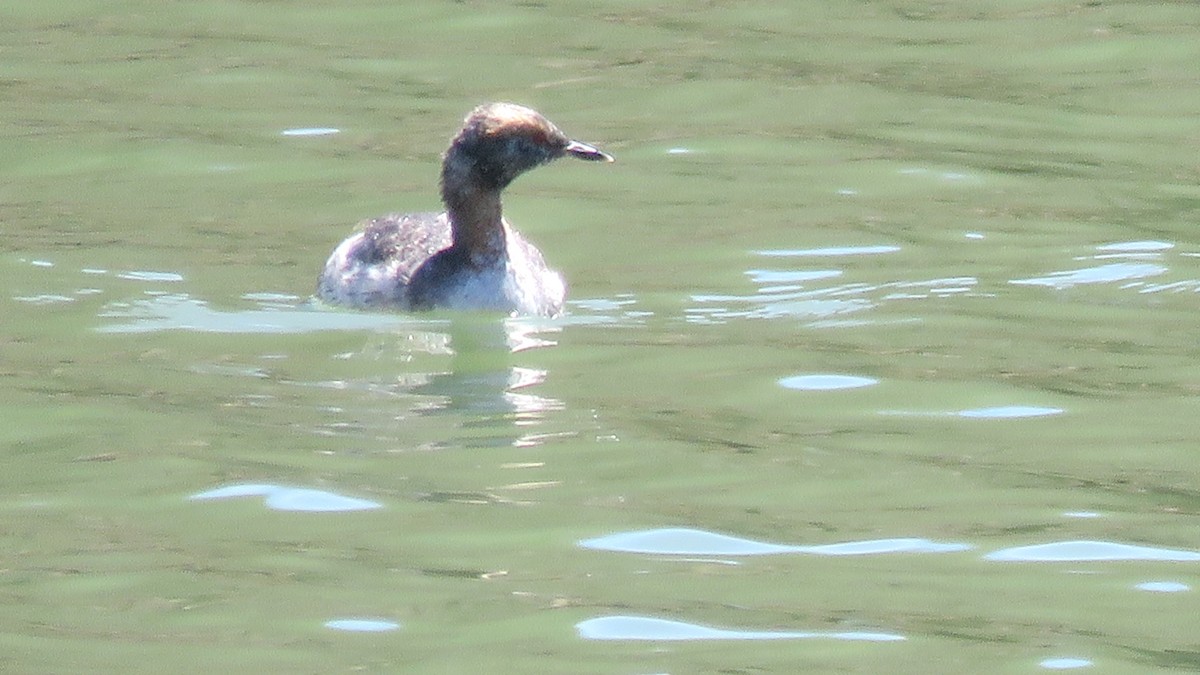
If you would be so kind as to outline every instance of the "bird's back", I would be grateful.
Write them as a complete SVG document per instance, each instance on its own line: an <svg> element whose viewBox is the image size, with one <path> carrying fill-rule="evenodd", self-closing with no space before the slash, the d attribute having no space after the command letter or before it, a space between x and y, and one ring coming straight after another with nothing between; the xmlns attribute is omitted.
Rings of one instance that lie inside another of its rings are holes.
<svg viewBox="0 0 1200 675"><path fill-rule="evenodd" d="M407 286L415 271L433 255L451 245L451 230L446 214L417 213L413 214L390 214L367 221L360 231L345 240L331 254L319 279L318 295L328 302L359 307L408 307Z"/></svg>

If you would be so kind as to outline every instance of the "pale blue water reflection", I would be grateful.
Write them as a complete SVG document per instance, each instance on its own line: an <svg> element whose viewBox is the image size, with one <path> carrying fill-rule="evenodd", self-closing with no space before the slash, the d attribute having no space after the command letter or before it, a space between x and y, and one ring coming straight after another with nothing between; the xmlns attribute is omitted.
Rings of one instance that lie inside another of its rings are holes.
<svg viewBox="0 0 1200 675"><path fill-rule="evenodd" d="M225 311L211 308L207 302L193 298L185 294L155 294L148 298L124 302L111 302L99 316L111 321L97 328L100 333L143 333L176 330L185 330L209 333L265 333L283 334L335 330L345 331L392 328L414 324L414 319L388 314L337 312L308 308L268 306L253 310Z"/></svg>
<svg viewBox="0 0 1200 675"><path fill-rule="evenodd" d="M5 236L2 425L8 547L4 663L11 672L343 672L355 670L566 672L817 672L1032 671L1043 658L1084 656L1112 671L1135 672L1195 667L1194 596L1133 589L1139 581L1191 582L1192 562L994 563L980 557L1003 547L1090 538L1186 549L1196 540L1197 245L1195 3L390 3L68 2L8 4L3 65L9 130L0 141ZM493 97L531 103L620 156L603 180L568 166L515 184L508 207L573 289L569 316L507 347L503 327L302 307L325 254L363 216L437 207L436 164L463 111ZM977 547L965 554L855 557L615 554L576 548L580 537L681 523L805 544L915 534ZM700 621L712 629L882 629L911 639L893 646L825 642L675 645L596 643L576 638L574 622L616 614ZM387 509L340 516L266 511L258 493L235 505L182 497L249 478L383 501ZM807 372L870 375L883 384L840 394L785 391L778 379ZM325 619L403 619L405 630L370 642L320 627ZM1065 411L1036 417L997 415L1024 407Z"/></svg>
<svg viewBox="0 0 1200 675"><path fill-rule="evenodd" d="M1192 588L1187 584L1179 582L1167 581L1154 581L1150 582L1144 582L1134 585L1137 589L1151 592L1164 593L1175 593L1188 591Z"/></svg>
<svg viewBox="0 0 1200 675"><path fill-rule="evenodd" d="M1014 404L1010 405L967 409L956 411L920 411L888 410L880 411L880 415L906 417L956 417L968 419L981 419L1000 420L1051 417L1065 413L1065 409L1053 407Z"/></svg>
<svg viewBox="0 0 1200 675"><path fill-rule="evenodd" d="M1175 244L1168 242L1149 240L1139 241L1117 242L1097 246L1096 250L1103 252L1144 253L1157 252L1169 250L1174 248Z"/></svg>
<svg viewBox="0 0 1200 675"><path fill-rule="evenodd" d="M1200 561L1200 552L1142 546L1102 541L1081 540L1057 542L1003 549L989 553L983 557L989 560L998 561L1035 562L1140 561L1158 561L1191 562Z"/></svg>
<svg viewBox="0 0 1200 675"><path fill-rule="evenodd" d="M972 293L978 284L976 277L961 276L923 280L893 281L875 284L854 282L828 287L808 289L802 284L774 285L774 279L817 281L840 277L829 270L805 271L773 271L753 270L747 273L752 280L764 285L751 295L692 294L691 298L696 304L686 309L687 318L694 323L720 323L733 319L768 319L789 317L810 319L813 326L821 326L820 321L873 309L885 302L945 298Z"/></svg>
<svg viewBox="0 0 1200 675"><path fill-rule="evenodd" d="M1081 285L1121 282L1161 275L1168 271L1167 266L1145 263L1112 263L1098 266L1066 271L1053 272L1044 276L1022 279L1015 279L1010 282L1015 285L1043 286L1058 290L1062 290Z"/></svg>
<svg viewBox="0 0 1200 675"><path fill-rule="evenodd" d="M873 309L889 301L946 298L972 293L980 281L973 276L953 276L930 280L911 279L872 283L864 282L850 282L832 286L808 288L810 282L838 279L846 273L843 269L747 269L744 274L759 286L754 294L739 295L698 293L690 295L695 304L687 309L689 321L696 323L721 323L733 318L769 318L792 317L812 319L812 326L832 318ZM770 258L800 258L872 256L901 251L898 245L864 245L860 246L830 246L817 249L772 249L755 251L754 255Z"/></svg>
<svg viewBox="0 0 1200 675"><path fill-rule="evenodd" d="M761 270L749 270L745 273L754 283L765 284L793 284L801 282L818 280L838 277L843 274L843 270L799 270L793 271ZM779 287L771 287L775 290L783 290Z"/></svg>
<svg viewBox="0 0 1200 675"><path fill-rule="evenodd" d="M1062 514L1064 517L1082 519L1094 519L1103 517L1102 513L1091 511L1069 511Z"/></svg>
<svg viewBox="0 0 1200 675"><path fill-rule="evenodd" d="M891 245L864 245L862 246L835 246L807 249L772 249L760 250L753 252L758 255L766 257L832 257L870 255L874 255L897 252L901 250L901 246Z"/></svg>
<svg viewBox="0 0 1200 675"><path fill-rule="evenodd" d="M1095 254L1074 258L1080 261L1096 261L1104 264L1075 269L1051 272L1045 275L1009 280L1012 285L1041 286L1063 291L1078 286L1105 284L1118 284L1121 289L1137 288L1139 293L1192 290L1200 289L1200 280L1192 279L1162 283L1149 283L1143 280L1162 275L1170 271L1164 254L1172 251L1177 247L1174 243L1156 240L1136 240L1098 245L1094 247ZM1102 262L1116 259L1122 262Z"/></svg>
<svg viewBox="0 0 1200 675"><path fill-rule="evenodd" d="M580 638L595 640L672 641L813 639L817 638L852 641L886 642L905 641L906 637L894 633L851 631L823 632L813 631L763 631L728 629L657 618L637 616L606 616L583 621L575 625Z"/></svg>
<svg viewBox="0 0 1200 675"><path fill-rule="evenodd" d="M184 281L183 275L172 272L150 271L130 271L116 274L117 278L133 281L162 282L174 283Z"/></svg>
<svg viewBox="0 0 1200 675"><path fill-rule="evenodd" d="M313 127L309 128L290 128L279 132L284 136L300 137L315 136L323 136L332 135L340 133L340 129L331 127Z"/></svg>
<svg viewBox="0 0 1200 675"><path fill-rule="evenodd" d="M979 282L976 278L967 276L922 280L900 280L874 284L855 282L809 289L806 284L843 277L845 270L824 268L820 269L776 270L750 269L744 274L761 287L752 295L692 294L691 299L697 304L686 309L688 319L694 323L718 323L737 318L765 319L791 317L821 320L871 309L886 301L947 297L971 292ZM836 246L806 249L770 249L754 251L755 255L774 259L870 256L898 252L902 248L894 245L862 245L858 246Z"/></svg>
<svg viewBox="0 0 1200 675"><path fill-rule="evenodd" d="M1038 663L1043 668L1051 670L1059 670L1076 669L1088 667L1094 664L1091 660L1077 657L1057 657L1044 660Z"/></svg>
<svg viewBox="0 0 1200 675"><path fill-rule="evenodd" d="M77 299L75 297L58 294L37 294L39 295L17 296L13 296L12 300L33 305L47 305L73 302Z"/></svg>
<svg viewBox="0 0 1200 675"><path fill-rule="evenodd" d="M341 512L369 510L382 508L382 504L369 500L342 495L322 490L281 486L269 484L237 484L214 489L191 495L188 499L196 501L226 499L250 496L262 496L267 507L275 510L309 512Z"/></svg>
<svg viewBox="0 0 1200 675"><path fill-rule="evenodd" d="M336 619L325 622L324 626L331 629L349 632L387 632L396 630L400 627L399 623L392 621L380 619L352 618L346 618L344 619Z"/></svg>
<svg viewBox="0 0 1200 675"><path fill-rule="evenodd" d="M778 381L781 386L789 389L811 391L823 391L859 388L878 384L878 380L868 377L832 374L811 374L785 377Z"/></svg>
<svg viewBox="0 0 1200 675"><path fill-rule="evenodd" d="M669 555L719 555L742 556L797 553L832 556L872 555L899 553L943 553L963 551L972 548L969 544L937 542L916 538L883 539L818 545L784 545L746 539L690 528L666 528L653 530L625 532L579 541L578 546L588 549L618 552Z"/></svg>
<svg viewBox="0 0 1200 675"><path fill-rule="evenodd" d="M1006 419L1040 417L1059 415L1065 412L1063 409L1051 407L1018 405L992 407L963 410L957 413L958 417L984 419Z"/></svg>

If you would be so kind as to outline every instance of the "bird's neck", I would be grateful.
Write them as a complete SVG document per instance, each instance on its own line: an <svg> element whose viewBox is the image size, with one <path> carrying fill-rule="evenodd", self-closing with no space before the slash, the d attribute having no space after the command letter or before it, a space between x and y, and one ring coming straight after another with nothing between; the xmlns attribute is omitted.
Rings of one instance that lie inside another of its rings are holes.
<svg viewBox="0 0 1200 675"><path fill-rule="evenodd" d="M442 196L452 231L452 246L475 265L484 266L502 260L506 254L506 228L502 216L502 207L499 190L481 187L469 179L469 171L466 167L454 165L453 158L449 158L442 175Z"/></svg>

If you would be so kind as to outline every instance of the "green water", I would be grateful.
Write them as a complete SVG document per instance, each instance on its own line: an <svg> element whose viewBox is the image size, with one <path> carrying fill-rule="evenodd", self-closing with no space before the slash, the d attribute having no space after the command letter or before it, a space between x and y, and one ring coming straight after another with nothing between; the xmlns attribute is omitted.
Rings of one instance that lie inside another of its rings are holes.
<svg viewBox="0 0 1200 675"><path fill-rule="evenodd" d="M573 4L136 2L11 3L0 11L0 421L0 670L7 672L1036 672L1045 659L1077 657L1106 672L1200 669L1197 562L998 562L984 556L1011 547L1082 540L1200 551L1200 347L1196 342L1200 281L1199 108L1200 8L1193 3L577 3ZM574 303L563 321L534 323L449 315L417 317L318 310L307 303L324 257L361 217L435 207L438 154L467 109L497 98L536 106L568 132L617 156L611 167L564 162L520 179L505 200L508 215L568 278ZM958 552L859 555L679 556L583 550L581 539L674 526L781 544L816 545L914 537L972 547ZM748 631L865 631L902 635L906 641L606 641L581 638L577 623L622 614ZM320 514L267 508L262 497L197 502L189 495L246 483L308 488L379 503L375 510ZM872 378L876 385L833 391L790 390L780 380L816 373ZM343 617L396 621L392 632L354 634L323 625ZM960 413L1016 406L1055 414L977 419ZM1137 590L1149 580L1187 584L1179 594ZM340 129L340 134L285 137L284 129Z"/></svg>

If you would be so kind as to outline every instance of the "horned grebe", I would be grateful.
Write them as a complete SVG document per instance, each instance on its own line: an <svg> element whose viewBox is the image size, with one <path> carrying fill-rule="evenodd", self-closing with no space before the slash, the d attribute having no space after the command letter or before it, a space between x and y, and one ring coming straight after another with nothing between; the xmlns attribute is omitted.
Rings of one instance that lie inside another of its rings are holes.
<svg viewBox="0 0 1200 675"><path fill-rule="evenodd" d="M512 228L502 216L501 191L521 173L566 155L585 160L611 162L614 158L590 145L569 139L554 124L532 109L508 103L489 103L472 110L444 156L441 178L441 196L446 209L444 213L390 214L370 220L333 250L318 281L318 296L329 302L363 308L378 307L418 310L437 308L496 310L512 313L551 316L561 313L566 288L560 275L547 267L540 251Z"/></svg>

